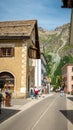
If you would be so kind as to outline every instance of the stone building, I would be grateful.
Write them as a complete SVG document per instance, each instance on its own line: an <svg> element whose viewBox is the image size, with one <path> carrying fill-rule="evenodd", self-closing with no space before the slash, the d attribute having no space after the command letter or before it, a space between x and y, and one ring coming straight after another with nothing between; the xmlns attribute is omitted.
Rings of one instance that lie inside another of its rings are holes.
<svg viewBox="0 0 73 130"><path fill-rule="evenodd" d="M12 90L14 94L14 97L18 98L19 97L27 97L29 94L29 90L31 85L35 86L34 85L34 79L35 61L34 59L39 59L40 57L40 53L39 42L38 33L37 20L28 20L26 21L8 21L0 22L0 87L4 88L5 90L9 85Z"/></svg>

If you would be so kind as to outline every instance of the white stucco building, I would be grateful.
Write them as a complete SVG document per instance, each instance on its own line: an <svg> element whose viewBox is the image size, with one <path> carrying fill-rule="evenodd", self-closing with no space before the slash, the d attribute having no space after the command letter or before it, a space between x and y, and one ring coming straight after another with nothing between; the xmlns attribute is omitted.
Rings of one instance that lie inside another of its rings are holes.
<svg viewBox="0 0 73 130"><path fill-rule="evenodd" d="M41 59L36 59L35 62L35 87L39 88L40 86L41 88Z"/></svg>
<svg viewBox="0 0 73 130"><path fill-rule="evenodd" d="M46 74L47 76L46 71L46 63L47 65L45 57L43 53L41 53L41 58L40 59L36 59L35 64L36 62L35 69L35 86L38 88L43 86L41 85L46 86Z"/></svg>

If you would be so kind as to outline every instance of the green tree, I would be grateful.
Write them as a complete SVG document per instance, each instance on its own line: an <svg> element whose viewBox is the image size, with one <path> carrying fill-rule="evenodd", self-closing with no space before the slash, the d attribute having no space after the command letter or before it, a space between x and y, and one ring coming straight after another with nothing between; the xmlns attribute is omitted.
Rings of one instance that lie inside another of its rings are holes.
<svg viewBox="0 0 73 130"><path fill-rule="evenodd" d="M56 78L56 84L57 88L61 87L62 76L61 75L57 75Z"/></svg>

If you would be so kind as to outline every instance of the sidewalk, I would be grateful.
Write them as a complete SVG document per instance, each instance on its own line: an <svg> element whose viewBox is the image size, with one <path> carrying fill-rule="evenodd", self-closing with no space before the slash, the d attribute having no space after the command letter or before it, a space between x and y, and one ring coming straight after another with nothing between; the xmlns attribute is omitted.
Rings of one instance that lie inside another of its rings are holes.
<svg viewBox="0 0 73 130"><path fill-rule="evenodd" d="M11 107L6 107L2 105L2 113L0 115L0 123L4 122L5 121L11 117L16 115L20 113L18 112L21 112L29 108L35 104L39 102L44 99L45 98L46 98L50 96L54 94L45 94L45 97L43 98L44 97L40 97L37 99L33 99L29 98L25 99L12 99L11 102Z"/></svg>

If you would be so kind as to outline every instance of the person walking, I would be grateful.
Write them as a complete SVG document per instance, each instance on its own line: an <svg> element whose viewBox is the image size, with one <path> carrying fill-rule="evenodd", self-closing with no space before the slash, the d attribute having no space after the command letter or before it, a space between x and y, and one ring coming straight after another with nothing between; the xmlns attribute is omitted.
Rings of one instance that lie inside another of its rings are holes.
<svg viewBox="0 0 73 130"><path fill-rule="evenodd" d="M30 89L30 96L33 100L34 96L34 90L32 86Z"/></svg>
<svg viewBox="0 0 73 130"><path fill-rule="evenodd" d="M62 86L60 89L60 96L63 96L64 92L63 90L64 90Z"/></svg>
<svg viewBox="0 0 73 130"><path fill-rule="evenodd" d="M39 92L37 87L35 87L34 90L34 94L35 98L38 98L38 92Z"/></svg>
<svg viewBox="0 0 73 130"><path fill-rule="evenodd" d="M2 102L4 99L1 89L0 87L0 115L1 113L1 108Z"/></svg>
<svg viewBox="0 0 73 130"><path fill-rule="evenodd" d="M11 105L11 101L12 93L10 88L9 86L5 92L6 95L5 100L5 105L6 107L10 107Z"/></svg>

